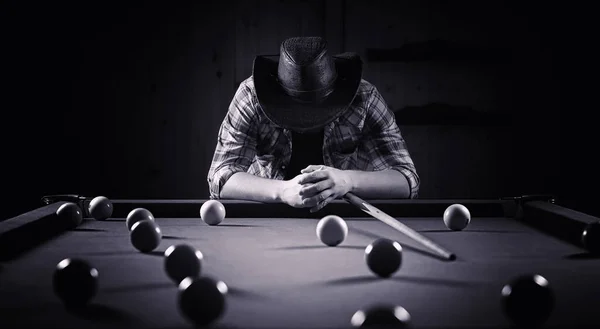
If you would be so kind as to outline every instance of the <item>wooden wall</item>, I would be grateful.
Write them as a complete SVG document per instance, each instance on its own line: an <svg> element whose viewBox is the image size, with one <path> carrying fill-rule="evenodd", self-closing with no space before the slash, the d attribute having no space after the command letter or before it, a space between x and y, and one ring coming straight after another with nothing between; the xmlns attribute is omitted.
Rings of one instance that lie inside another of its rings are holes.
<svg viewBox="0 0 600 329"><path fill-rule="evenodd" d="M348 1L346 5L345 48L358 50L366 61L365 77L378 86L391 107L395 111L423 183L421 197L492 197L544 192L557 193L559 173L557 162L553 161L555 144L548 143L556 134L558 119L558 86L552 71L552 53L540 45L544 27L534 25L540 20L530 15L530 8L513 6L501 2L447 1L398 2L380 1ZM466 109L467 113L456 120L439 121L435 118L445 111L454 112ZM381 60L369 58L369 50L388 51L391 57ZM479 122L472 117L489 118Z"/></svg>
<svg viewBox="0 0 600 329"><path fill-rule="evenodd" d="M29 205L45 193L79 193L90 196L101 194L116 198L207 198L206 175L215 146L217 130L239 83L250 75L255 54L277 53L281 42L289 36L318 35L326 37L333 52L358 51L365 62L364 78L376 84L396 114L423 182L421 198L460 197L497 197L518 193L557 192L556 180L560 173L549 141L556 137L558 111L557 86L553 77L551 54L542 43L540 28L533 25L530 8L475 2L448 3L441 1L416 2L359 0L351 1L252 0L178 4L152 3L134 5L42 5L37 7L13 6L12 13L15 46L10 54L23 63L9 72L20 83L13 96L19 100L13 108L14 117L9 125L17 131L34 130L34 135L7 133L4 143L13 153L11 178L16 182L11 187L19 191ZM503 119L502 124L451 123L437 120L434 114L442 109L468 109L469 113ZM439 52L427 45L439 41L468 47L458 56L426 57ZM403 57L397 53L415 46L420 50ZM389 56L377 59L374 52Z"/></svg>

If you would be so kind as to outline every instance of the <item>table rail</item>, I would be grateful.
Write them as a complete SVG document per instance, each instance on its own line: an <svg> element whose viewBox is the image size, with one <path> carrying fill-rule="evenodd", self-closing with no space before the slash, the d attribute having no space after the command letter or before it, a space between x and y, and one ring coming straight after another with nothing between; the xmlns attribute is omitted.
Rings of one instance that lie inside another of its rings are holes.
<svg viewBox="0 0 600 329"><path fill-rule="evenodd" d="M503 200L435 200L431 199L405 200L368 200L369 203L393 217L441 217L445 209L451 204L460 203L468 207L472 216L483 217L512 217L511 203ZM311 214L308 208L294 208L286 204L278 203L266 203L238 200L219 200L226 207L226 214L228 218L262 218L271 217L294 218L319 218L329 214L335 214L342 217L365 217L365 213L343 200L335 200L319 211ZM199 209L206 200L200 199L196 200L113 200L114 212L112 217L125 217L132 209L140 207L150 210L156 217L169 218L180 218L199 217ZM83 208L87 208L90 200L86 200Z"/></svg>

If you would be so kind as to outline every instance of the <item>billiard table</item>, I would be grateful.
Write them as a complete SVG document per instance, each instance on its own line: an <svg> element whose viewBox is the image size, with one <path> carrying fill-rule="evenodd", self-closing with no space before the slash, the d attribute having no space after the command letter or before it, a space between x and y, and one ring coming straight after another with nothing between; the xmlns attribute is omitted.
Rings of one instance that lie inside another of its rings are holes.
<svg viewBox="0 0 600 329"><path fill-rule="evenodd" d="M317 213L285 205L221 199L228 215L220 225L209 226L199 218L199 209L205 200L113 200L113 216L103 222L89 217L88 206L90 198L72 196L73 200L83 209L84 220L77 228L68 229L59 223L55 212L68 198L46 198L39 208L0 223L0 327L73 328L193 328L178 309L178 288L167 276L164 269L164 251L173 244L191 244L204 254L202 274L225 282L228 288L225 313L212 325L217 328L351 328L350 319L357 310L383 303L403 306L410 315L413 328L505 328L511 325L501 306L501 290L512 279L523 274L539 274L548 280L555 297L555 307L546 324L550 327L599 327L600 283L600 259L584 249L579 241L583 226L599 219L558 205L551 200L522 197L490 200L366 200L372 205L457 255L454 261L443 260L423 246L343 200L336 200ZM57 264L64 258L81 258L93 265L99 272L98 291L88 308L69 312L52 292L52 276ZM129 211L138 207L146 208L153 213L163 233L161 244L152 252L141 253L131 245L125 219ZM381 236L398 241L402 247L402 266L389 278L379 278L365 265L365 247ZM315 231L318 220L329 213L344 218L350 229L347 238L337 247L329 247L320 242ZM460 232L447 229L442 220L444 209L454 203L464 204L473 217L468 227Z"/></svg>

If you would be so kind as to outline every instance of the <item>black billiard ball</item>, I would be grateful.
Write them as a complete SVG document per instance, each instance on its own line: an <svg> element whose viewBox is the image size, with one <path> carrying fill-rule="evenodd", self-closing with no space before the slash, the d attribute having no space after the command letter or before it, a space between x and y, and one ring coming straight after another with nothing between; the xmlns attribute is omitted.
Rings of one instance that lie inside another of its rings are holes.
<svg viewBox="0 0 600 329"><path fill-rule="evenodd" d="M402 261L402 247L398 242L384 238L379 238L366 247L365 252L365 260L368 267L375 274L383 278L389 277L400 268Z"/></svg>
<svg viewBox="0 0 600 329"><path fill-rule="evenodd" d="M181 281L187 277L197 277L200 275L202 268L203 254L198 250L189 244L171 245L165 252L165 259L164 264L165 270L170 279L174 281L178 285Z"/></svg>
<svg viewBox="0 0 600 329"><path fill-rule="evenodd" d="M158 247L162 239L162 232L160 228L157 223L153 220L148 219L137 222L133 225L131 230L130 235L131 244L138 250L145 253L153 251L154 249Z"/></svg>
<svg viewBox="0 0 600 329"><path fill-rule="evenodd" d="M502 288L502 304L505 315L516 325L529 328L542 325L549 317L554 307L554 295L548 281L540 275L523 275L515 278Z"/></svg>
<svg viewBox="0 0 600 329"><path fill-rule="evenodd" d="M226 296L228 289L225 283L208 277L187 277L181 281L178 288L179 290L178 303L180 312L189 320L197 326L205 326L211 324L221 317L224 313L226 308Z"/></svg>
<svg viewBox="0 0 600 329"><path fill-rule="evenodd" d="M54 293L63 301L64 305L70 308L74 308L83 307L89 303L92 298L96 295L98 287L98 270L85 261L80 259L75 259L67 258L58 263L54 272L53 279L53 285Z"/></svg>
<svg viewBox="0 0 600 329"><path fill-rule="evenodd" d="M70 229L75 228L81 224L83 217L81 210L77 204L70 202L66 202L57 209L56 214L60 220L61 224Z"/></svg>
<svg viewBox="0 0 600 329"><path fill-rule="evenodd" d="M355 312L351 319L351 326L358 328L409 328L411 323L411 318L409 313L403 307L395 305L376 305L363 310L359 310Z"/></svg>
<svg viewBox="0 0 600 329"><path fill-rule="evenodd" d="M584 247L590 252L594 254L600 254L600 222L594 222L589 224L585 227L583 232L581 241Z"/></svg>
<svg viewBox="0 0 600 329"><path fill-rule="evenodd" d="M140 221L145 220L155 220L155 219L152 213L148 210L144 208L135 208L129 212L126 218L126 224L127 228L131 231L134 224Z"/></svg>

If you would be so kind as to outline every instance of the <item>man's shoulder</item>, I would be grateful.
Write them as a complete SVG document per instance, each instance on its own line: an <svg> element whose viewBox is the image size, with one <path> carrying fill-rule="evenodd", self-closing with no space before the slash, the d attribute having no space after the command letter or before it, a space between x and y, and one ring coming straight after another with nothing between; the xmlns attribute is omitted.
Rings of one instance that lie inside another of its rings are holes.
<svg viewBox="0 0 600 329"><path fill-rule="evenodd" d="M239 105L244 105L247 111L251 109L255 103L256 94L254 87L254 82L252 77L248 77L240 83L238 87L234 97L234 101Z"/></svg>
<svg viewBox="0 0 600 329"><path fill-rule="evenodd" d="M358 88L355 99L355 105L364 105L369 102L369 100L377 93L377 89L376 86L372 83L362 78Z"/></svg>
<svg viewBox="0 0 600 329"><path fill-rule="evenodd" d="M355 106L361 107L365 107L367 103L369 103L370 98L374 95L372 94L377 91L376 87L370 82L364 79L361 79L353 104Z"/></svg>
<svg viewBox="0 0 600 329"><path fill-rule="evenodd" d="M368 81L364 79L361 79L361 81L359 85L357 93L362 94L367 94L367 95L371 93L376 89L375 85Z"/></svg>
<svg viewBox="0 0 600 329"><path fill-rule="evenodd" d="M239 88L250 92L254 92L255 89L253 77L251 76L247 78L240 83Z"/></svg>
<svg viewBox="0 0 600 329"><path fill-rule="evenodd" d="M247 118L253 118L252 120L262 121L264 119L261 113L258 109L259 107L257 98L255 90L254 81L252 76L251 76L240 82L231 105L230 107L230 111L233 111L237 114L245 116Z"/></svg>

